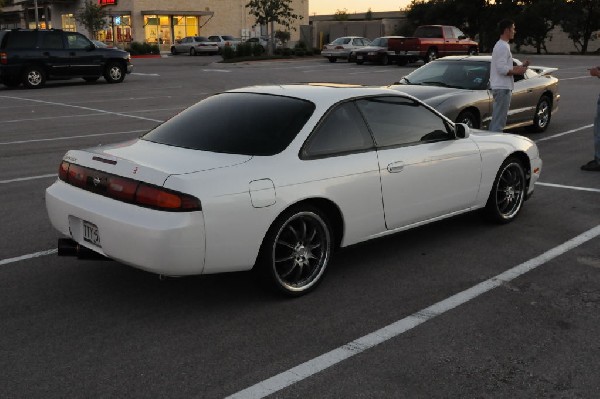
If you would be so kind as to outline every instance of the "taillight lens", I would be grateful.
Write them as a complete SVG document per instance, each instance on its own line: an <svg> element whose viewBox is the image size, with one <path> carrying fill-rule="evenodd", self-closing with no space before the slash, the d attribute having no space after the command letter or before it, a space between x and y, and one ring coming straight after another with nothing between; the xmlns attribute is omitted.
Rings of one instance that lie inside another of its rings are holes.
<svg viewBox="0 0 600 399"><path fill-rule="evenodd" d="M7 53L3 52L0 52L0 64L7 64L8 62L8 58Z"/></svg>
<svg viewBox="0 0 600 399"><path fill-rule="evenodd" d="M336 46L335 49L344 49L344 47L342 46Z"/></svg>
<svg viewBox="0 0 600 399"><path fill-rule="evenodd" d="M59 168L59 179L67 183L88 191L117 200L159 210L180 212L185 211L202 211L200 200L192 196L134 180L109 174L63 161Z"/></svg>

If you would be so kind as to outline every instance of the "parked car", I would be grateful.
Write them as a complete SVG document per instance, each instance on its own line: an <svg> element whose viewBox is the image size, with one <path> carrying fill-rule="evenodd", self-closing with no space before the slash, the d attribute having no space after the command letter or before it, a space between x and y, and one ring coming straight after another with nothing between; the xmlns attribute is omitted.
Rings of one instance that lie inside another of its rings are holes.
<svg viewBox="0 0 600 399"><path fill-rule="evenodd" d="M439 25L425 25L417 27L412 37L407 37L395 42L389 49L396 53L399 65L405 65L409 62L414 62L421 59L426 63L438 58L450 55L473 55L478 54L478 43L470 39L459 29L453 26Z"/></svg>
<svg viewBox="0 0 600 399"><path fill-rule="evenodd" d="M57 29L40 30L18 29L0 31L0 81L8 87L17 87L22 83L27 88L39 88L45 85L47 79L66 79L80 77L89 82L97 81L103 75L108 83L119 83L123 81L126 74L131 73L133 69L128 52L122 50L110 48L100 48L93 44L89 39L77 32L70 32Z"/></svg>
<svg viewBox="0 0 600 399"><path fill-rule="evenodd" d="M223 52L222 51L225 46L229 46L233 48L234 50L241 41L239 38L236 38L230 35L214 35L208 37L208 40L212 42L216 43L219 49L219 52Z"/></svg>
<svg viewBox="0 0 600 399"><path fill-rule="evenodd" d="M349 62L354 62L356 51L368 46L371 42L367 39L363 37L351 36L337 38L329 44L324 45L321 54L331 62L335 62L339 59L345 59Z"/></svg>
<svg viewBox="0 0 600 399"><path fill-rule="evenodd" d="M491 56L450 56L432 62L422 66L401 79L396 86L390 86L397 90L411 94L433 107L455 122L464 123L472 127L487 129L491 119L493 98L489 86ZM525 74L516 76L507 122L506 129L525 126L534 131L541 132L546 130L550 123L552 115L558 111L560 96L558 88L558 79L550 74L558 68L530 66ZM522 65L519 60L515 58L515 65Z"/></svg>
<svg viewBox="0 0 600 399"><path fill-rule="evenodd" d="M404 36L386 36L384 37L380 37L373 40L370 45L356 51L356 63L360 65L366 62L371 62L378 63L382 65L386 65L396 62L397 56L395 52L388 49L388 44L401 39Z"/></svg>
<svg viewBox="0 0 600 399"><path fill-rule="evenodd" d="M207 38L203 36L188 36L174 43L171 48L171 54L175 55L179 53L188 53L191 57L199 54L217 54L219 50L218 46Z"/></svg>
<svg viewBox="0 0 600 399"><path fill-rule="evenodd" d="M270 39L266 37L253 37L246 40L247 43L251 43L253 45L258 45L262 47L265 51L268 48ZM275 39L275 48L279 48L283 47L283 45L281 41L277 39Z"/></svg>
<svg viewBox="0 0 600 399"><path fill-rule="evenodd" d="M516 218L526 198L533 192L542 164L535 142L523 136L478 131L453 122L415 98L391 89L333 84L250 86L214 95L195 104L134 141L67 152L59 166L57 181L46 190L46 205L51 224L66 237L59 240L59 255L105 256L131 266L162 275L178 276L247 270L254 268L272 287L293 297L311 291L321 280L336 249L483 207L492 219L504 224Z"/></svg>

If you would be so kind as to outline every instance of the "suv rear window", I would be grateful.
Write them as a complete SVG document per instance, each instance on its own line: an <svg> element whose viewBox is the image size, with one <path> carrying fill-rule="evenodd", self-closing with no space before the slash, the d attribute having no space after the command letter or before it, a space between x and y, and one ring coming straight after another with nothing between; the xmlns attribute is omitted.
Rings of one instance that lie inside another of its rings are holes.
<svg viewBox="0 0 600 399"><path fill-rule="evenodd" d="M252 93L223 93L208 98L185 110L181 113L141 137L145 140L180 147L213 152L262 156L274 155L284 150L296 136L313 113L315 107L313 103L301 99L281 96Z"/></svg>
<svg viewBox="0 0 600 399"><path fill-rule="evenodd" d="M11 31L9 33L5 47L7 49L22 49L35 48L37 43L37 31Z"/></svg>

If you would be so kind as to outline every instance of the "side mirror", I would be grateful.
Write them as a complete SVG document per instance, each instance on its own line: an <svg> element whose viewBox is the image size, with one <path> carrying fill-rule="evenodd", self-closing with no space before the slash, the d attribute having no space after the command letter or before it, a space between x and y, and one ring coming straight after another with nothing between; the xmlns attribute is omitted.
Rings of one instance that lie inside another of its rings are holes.
<svg viewBox="0 0 600 399"><path fill-rule="evenodd" d="M455 124L455 133L457 138L462 139L468 138L470 134L470 129L468 125L462 123L459 123Z"/></svg>

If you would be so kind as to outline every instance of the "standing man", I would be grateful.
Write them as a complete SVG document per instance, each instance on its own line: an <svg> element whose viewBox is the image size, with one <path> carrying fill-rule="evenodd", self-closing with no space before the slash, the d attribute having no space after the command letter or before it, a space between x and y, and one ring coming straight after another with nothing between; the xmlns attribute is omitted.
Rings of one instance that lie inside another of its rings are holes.
<svg viewBox="0 0 600 399"><path fill-rule="evenodd" d="M500 37L493 49L492 56L490 76L490 85L493 97L493 102L492 119L488 129L491 131L502 132L506 124L513 88L514 90L514 75L521 75L525 73L529 65L529 61L525 61L522 66L513 66L513 60L510 48L509 41L514 38L516 31L514 21L508 19L504 19L498 24Z"/></svg>
<svg viewBox="0 0 600 399"><path fill-rule="evenodd" d="M581 167L582 170L589 171L600 171L600 95L597 103L597 107L596 116L594 122L594 144L595 150L594 159ZM600 78L600 66L589 69L591 76L595 76Z"/></svg>

